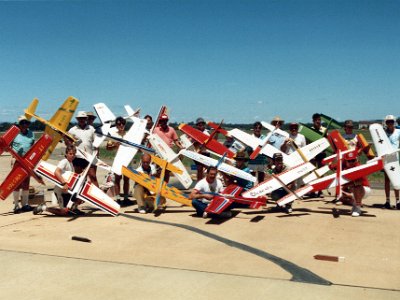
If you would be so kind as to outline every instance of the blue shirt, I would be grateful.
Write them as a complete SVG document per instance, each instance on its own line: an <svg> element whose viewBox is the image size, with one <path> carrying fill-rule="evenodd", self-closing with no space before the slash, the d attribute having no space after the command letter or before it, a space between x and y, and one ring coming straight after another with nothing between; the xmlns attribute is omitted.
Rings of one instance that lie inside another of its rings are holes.
<svg viewBox="0 0 400 300"><path fill-rule="evenodd" d="M27 133L25 135L20 132L13 141L11 146L14 151L18 153L17 154L21 156L25 155L35 142L34 137L34 135L32 131L28 129Z"/></svg>
<svg viewBox="0 0 400 300"><path fill-rule="evenodd" d="M393 148L393 149L397 150L399 148L400 134L400 129L394 129L393 133L389 133L387 130L386 133Z"/></svg>
<svg viewBox="0 0 400 300"><path fill-rule="evenodd" d="M246 180L241 178L235 177L236 182L239 186L244 188L244 192L245 191L253 187L253 182ZM241 170L250 174L251 172L251 170L247 167Z"/></svg>

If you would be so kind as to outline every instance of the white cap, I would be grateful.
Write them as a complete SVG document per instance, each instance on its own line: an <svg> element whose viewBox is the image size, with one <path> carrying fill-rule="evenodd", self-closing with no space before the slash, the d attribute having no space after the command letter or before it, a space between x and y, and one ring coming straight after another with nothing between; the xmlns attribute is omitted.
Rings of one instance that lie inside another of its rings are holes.
<svg viewBox="0 0 400 300"><path fill-rule="evenodd" d="M394 115L388 115L385 117L385 121L391 120L395 121L396 119Z"/></svg>
<svg viewBox="0 0 400 300"><path fill-rule="evenodd" d="M76 118L87 118L87 115L85 111L79 111L76 116Z"/></svg>

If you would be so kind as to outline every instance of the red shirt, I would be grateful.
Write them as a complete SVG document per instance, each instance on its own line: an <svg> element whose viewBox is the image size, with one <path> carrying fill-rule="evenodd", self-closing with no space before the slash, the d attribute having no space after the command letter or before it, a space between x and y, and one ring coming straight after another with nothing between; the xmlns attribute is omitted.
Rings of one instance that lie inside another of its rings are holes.
<svg viewBox="0 0 400 300"><path fill-rule="evenodd" d="M174 141L177 140L178 140L178 136L176 132L173 127L168 126L165 132L161 127L156 127L153 132L163 139L167 144L167 145L171 147L174 145Z"/></svg>

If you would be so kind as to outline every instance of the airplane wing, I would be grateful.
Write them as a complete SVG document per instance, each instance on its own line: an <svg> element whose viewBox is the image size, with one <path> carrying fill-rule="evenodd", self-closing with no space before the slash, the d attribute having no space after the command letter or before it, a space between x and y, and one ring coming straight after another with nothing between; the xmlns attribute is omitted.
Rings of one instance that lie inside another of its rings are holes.
<svg viewBox="0 0 400 300"><path fill-rule="evenodd" d="M49 147L52 143L52 137L46 134L43 134L28 151L23 157L24 162L32 169L37 165Z"/></svg>
<svg viewBox="0 0 400 300"><path fill-rule="evenodd" d="M114 216L118 215L120 207L114 200L107 195L101 190L90 182L86 181L78 193L77 197L110 214ZM55 165L45 162L46 161L41 161L36 168L35 172L44 177L53 183L62 188L63 186L54 174L57 167ZM78 187L78 184L81 178L80 175L73 172L64 172L62 176L63 176L64 180L68 185L68 193L74 194Z"/></svg>
<svg viewBox="0 0 400 300"><path fill-rule="evenodd" d="M0 138L0 154L7 150L10 146L12 142L19 133L20 131L19 127L16 126L16 125L12 125Z"/></svg>
<svg viewBox="0 0 400 300"><path fill-rule="evenodd" d="M308 162L291 168L279 174L275 175L279 180L273 177L268 178L268 179L252 188L243 193L243 197L249 197L253 198L265 195L281 187L282 187L282 183L286 184L286 185L295 180L301 177L314 170L315 166Z"/></svg>
<svg viewBox="0 0 400 300"><path fill-rule="evenodd" d="M279 135L285 138L289 138L289 133L278 128L277 128L271 124L264 121L261 121L262 126L269 130L269 131Z"/></svg>
<svg viewBox="0 0 400 300"><path fill-rule="evenodd" d="M158 183L159 179L152 176L151 177L146 174L137 171L131 168L122 167L122 174L130 178L130 179L143 186L147 189L155 193L157 191ZM164 197L187 206L192 206L190 199L183 194L180 190L165 183L164 183L161 190L161 196L165 196Z"/></svg>
<svg viewBox="0 0 400 300"><path fill-rule="evenodd" d="M234 153L222 144L220 143L216 140L196 129L186 124L182 123L183 124L180 124L178 128L186 134L198 142L203 145L208 149L221 155L223 155L226 153L227 158L232 158L234 155Z"/></svg>
<svg viewBox="0 0 400 300"><path fill-rule="evenodd" d="M74 114L79 103L79 100L71 96L70 95L58 109L54 115L53 115L49 121L52 125L61 131L66 131Z"/></svg>
<svg viewBox="0 0 400 300"><path fill-rule="evenodd" d="M341 129L342 127L339 122L338 122L334 119L326 115L321 113L321 120L326 123L326 126L328 129L331 128Z"/></svg>
<svg viewBox="0 0 400 300"><path fill-rule="evenodd" d="M89 203L103 211L112 215L116 217L119 213L120 207L118 203L114 201L111 197L106 194L99 188L87 180L78 194L77 197Z"/></svg>
<svg viewBox="0 0 400 300"><path fill-rule="evenodd" d="M344 170L341 173L341 177L340 182L342 185L368 175L375 172L380 171L383 167L383 162L381 158L377 160L368 162L368 163L359 166ZM336 173L316 180L309 183L310 186L312 186L314 191L317 191L334 187L337 185Z"/></svg>
<svg viewBox="0 0 400 300"><path fill-rule="evenodd" d="M192 182L193 182L189 174L183 164L180 160L178 155L156 134L149 134L148 139L151 145L161 157L174 165L179 169L180 169L184 172L182 174L174 173L177 179L181 182L183 186L187 189L191 186Z"/></svg>
<svg viewBox="0 0 400 300"><path fill-rule="evenodd" d="M378 156L383 157L384 167L385 171L389 178L392 184L395 189L400 189L400 167L397 150L393 149L390 143L389 139L384 131L382 126L379 124L373 124L369 127L371 134L371 136L377 152Z"/></svg>
<svg viewBox="0 0 400 300"><path fill-rule="evenodd" d="M247 180L252 182L256 182L256 178L250 174L231 165L224 163L217 164L219 163L219 161L210 157L205 156L193 151L187 150L181 150L180 153L191 159L208 166L217 166L218 170L227 174Z"/></svg>
<svg viewBox="0 0 400 300"><path fill-rule="evenodd" d="M0 199L5 200L22 182L29 176L29 172L22 167L18 162L15 162L14 167L0 186Z"/></svg>
<svg viewBox="0 0 400 300"><path fill-rule="evenodd" d="M263 141L239 129L236 129L236 128L229 131L229 135L250 147L254 150L263 145ZM285 153L276 148L269 144L265 144L260 151L260 153L272 158L275 153L281 153L285 164L288 164L288 158L289 156Z"/></svg>
<svg viewBox="0 0 400 300"><path fill-rule="evenodd" d="M95 111L98 116L102 124L107 123L111 123L115 121L116 117L112 111L108 108L106 104L102 103L98 103L94 105L93 106Z"/></svg>
<svg viewBox="0 0 400 300"><path fill-rule="evenodd" d="M138 150L138 148L131 147L123 144L122 143L119 147L112 166L112 171L120 176L122 166L128 166L136 154ZM130 118L135 121L124 137L128 141L140 145L142 141L145 134L147 122L145 119L141 119L134 117Z"/></svg>
<svg viewBox="0 0 400 300"><path fill-rule="evenodd" d="M315 170L308 175L304 177L303 178L303 182L306 184L312 181L322 177L323 175L329 171L330 171L330 169L328 165L326 165L322 167L316 170Z"/></svg>
<svg viewBox="0 0 400 300"><path fill-rule="evenodd" d="M290 193L286 195L277 201L277 204L282 207L289 203L290 203L297 199L297 197L301 197L312 191L313 191L313 187L308 185L306 185L296 190L294 193Z"/></svg>
<svg viewBox="0 0 400 300"><path fill-rule="evenodd" d="M333 150L336 152L339 150L341 151L345 151L348 150L348 146L345 139L343 137L338 130L332 130L327 136L328 139Z"/></svg>
<svg viewBox="0 0 400 300"><path fill-rule="evenodd" d="M308 161L315 157L315 156L323 151L329 147L329 143L327 139L325 138L321 138L301 148L299 148L299 150L292 153L286 158L286 162L285 161L285 156L284 158L284 162L290 166L294 166L304 162L303 156L307 161ZM302 155L301 156L299 152L300 150Z"/></svg>

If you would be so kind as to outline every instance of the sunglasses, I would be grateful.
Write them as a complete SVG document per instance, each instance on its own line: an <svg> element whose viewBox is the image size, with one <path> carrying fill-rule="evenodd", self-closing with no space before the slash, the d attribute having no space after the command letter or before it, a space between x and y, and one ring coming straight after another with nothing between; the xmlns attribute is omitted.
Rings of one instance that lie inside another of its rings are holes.
<svg viewBox="0 0 400 300"><path fill-rule="evenodd" d="M384 123L388 124L394 124L394 121L393 120L389 120Z"/></svg>

